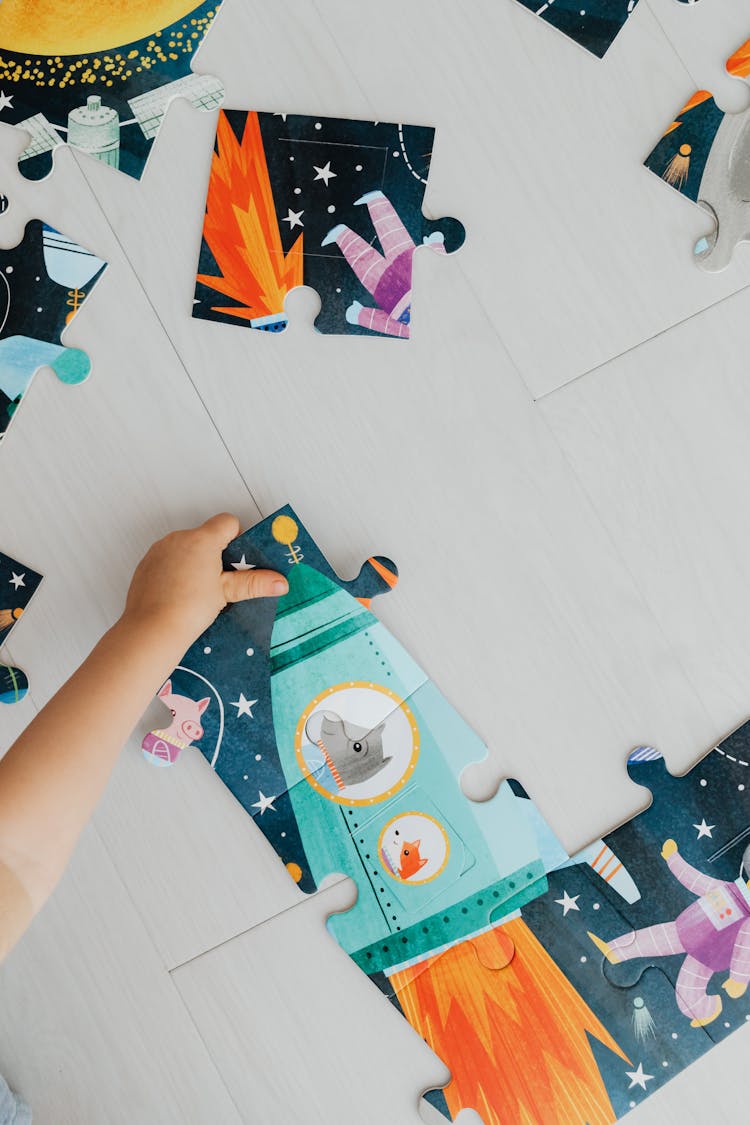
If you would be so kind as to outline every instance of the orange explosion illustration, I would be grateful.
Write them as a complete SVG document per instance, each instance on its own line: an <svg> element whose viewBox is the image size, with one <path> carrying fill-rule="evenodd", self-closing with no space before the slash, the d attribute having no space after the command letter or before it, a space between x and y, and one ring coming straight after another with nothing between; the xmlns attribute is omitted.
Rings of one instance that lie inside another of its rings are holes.
<svg viewBox="0 0 750 1125"><path fill-rule="evenodd" d="M523 920L519 918L390 978L407 1019L451 1070L453 1079L443 1093L454 1118L462 1108L475 1108L486 1125L610 1125L616 1118L588 1041L590 1035L628 1062L627 1057L538 941ZM503 964L511 941L516 953L505 969L487 969L480 961L477 952L487 964Z"/></svg>
<svg viewBox="0 0 750 1125"><path fill-rule="evenodd" d="M206 207L204 237L220 270L220 276L198 274L198 281L240 303L239 307L215 307L214 311L249 320L283 312L285 296L294 287L303 284L303 237L301 233L286 256L283 250L257 113L249 113L241 142L237 140L225 113L221 110L217 127L216 150L213 157Z"/></svg>

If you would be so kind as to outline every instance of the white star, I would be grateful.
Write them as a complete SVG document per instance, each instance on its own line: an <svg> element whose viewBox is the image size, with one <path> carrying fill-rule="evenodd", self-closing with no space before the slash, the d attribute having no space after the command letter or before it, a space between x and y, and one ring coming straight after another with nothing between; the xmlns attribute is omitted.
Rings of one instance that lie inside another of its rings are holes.
<svg viewBox="0 0 750 1125"><path fill-rule="evenodd" d="M626 1072L627 1077L631 1080L630 1083L629 1089L631 1089L637 1085L646 1091L646 1083L651 1080L653 1080L653 1076L644 1073L643 1068L643 1064L639 1063L637 1070L630 1072Z"/></svg>
<svg viewBox="0 0 750 1125"><path fill-rule="evenodd" d="M707 825L704 817L700 824L694 824L693 827L698 831L697 839L700 839L704 837L712 838L712 831L717 825Z"/></svg>
<svg viewBox="0 0 750 1125"><path fill-rule="evenodd" d="M313 180L322 180L327 188L330 178L334 178L338 175L331 170L330 161L328 161L323 167L313 166L316 173L317 173Z"/></svg>
<svg viewBox="0 0 750 1125"><path fill-rule="evenodd" d="M258 808L261 816L263 815L266 810L277 811L272 803L277 797L267 797L259 790L259 802L253 803L252 807Z"/></svg>
<svg viewBox="0 0 750 1125"><path fill-rule="evenodd" d="M290 231L297 225L303 227L304 225L301 220L301 217L304 213L304 209L296 214L290 207L288 210L288 216L283 219L282 221L288 222Z"/></svg>
<svg viewBox="0 0 750 1125"><path fill-rule="evenodd" d="M5 95L4 91L0 91L0 113L6 108L13 108L12 102L13 96Z"/></svg>
<svg viewBox="0 0 750 1125"><path fill-rule="evenodd" d="M283 113L278 112L273 114L275 115L273 116L280 116L285 123L288 115L287 113Z"/></svg>
<svg viewBox="0 0 750 1125"><path fill-rule="evenodd" d="M568 912L572 910L577 911L581 910L580 909L576 902L581 895L577 895L572 897L568 895L567 891L563 891L563 898L554 901L563 907L563 916L566 916Z"/></svg>
<svg viewBox="0 0 750 1125"><path fill-rule="evenodd" d="M245 571L251 569L256 569L255 564L248 564L246 561L246 557L244 552L239 562L231 564L234 569L238 571Z"/></svg>
<svg viewBox="0 0 750 1125"><path fill-rule="evenodd" d="M245 697L243 693L240 694L239 700L231 703L231 705L237 707L237 715L238 719L241 715L246 715L252 718L254 717L251 709L258 701L257 699L249 700Z"/></svg>
<svg viewBox="0 0 750 1125"><path fill-rule="evenodd" d="M13 585L16 590L20 587L25 587L25 572L19 575L12 571L12 576L8 583Z"/></svg>

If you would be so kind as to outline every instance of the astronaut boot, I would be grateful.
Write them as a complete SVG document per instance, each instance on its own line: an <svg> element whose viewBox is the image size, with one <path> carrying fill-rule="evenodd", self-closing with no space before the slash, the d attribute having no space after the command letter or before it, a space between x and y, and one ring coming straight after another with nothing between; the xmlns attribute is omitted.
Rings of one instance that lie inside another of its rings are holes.
<svg viewBox="0 0 750 1125"><path fill-rule="evenodd" d="M359 316L362 311L364 306L358 301L354 300L346 309L345 317L347 322L353 325L359 324Z"/></svg>
<svg viewBox="0 0 750 1125"><path fill-rule="evenodd" d="M721 997L716 996L716 1006L713 1013L703 1018L695 1018L690 1021L690 1026L694 1028L704 1027L713 1022L721 1013L723 1007Z"/></svg>
<svg viewBox="0 0 750 1125"><path fill-rule="evenodd" d="M354 205L357 206L362 205L379 198L386 198L383 192L379 190L376 190L363 194L359 199L355 201Z"/></svg>
<svg viewBox="0 0 750 1125"><path fill-rule="evenodd" d="M321 248L336 242L341 233L347 229L345 224L339 224L335 226L326 234L321 243Z"/></svg>

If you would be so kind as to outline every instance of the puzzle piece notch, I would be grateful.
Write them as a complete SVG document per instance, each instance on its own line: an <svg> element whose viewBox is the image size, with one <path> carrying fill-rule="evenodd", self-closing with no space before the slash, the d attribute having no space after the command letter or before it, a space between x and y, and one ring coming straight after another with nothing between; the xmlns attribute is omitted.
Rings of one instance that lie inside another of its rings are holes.
<svg viewBox="0 0 750 1125"><path fill-rule="evenodd" d="M303 284L317 291L322 306L314 325L321 332L408 338L410 333L413 253L423 245L442 255L458 249L465 239L464 227L456 219L428 220L421 211L431 160L434 132L432 128L276 113L221 111L218 119L192 316L272 332L284 331L288 323L284 304L289 293Z"/></svg>
<svg viewBox="0 0 750 1125"><path fill-rule="evenodd" d="M4 644L12 630L18 623L42 580L42 576L8 556L0 553L0 644ZM28 689L28 679L22 670L11 665L0 664L0 702L7 704L16 702L24 697Z"/></svg>
<svg viewBox="0 0 750 1125"><path fill-rule="evenodd" d="M681 109L645 161L645 166L672 187L698 205L710 219L713 228L694 247L695 262L711 273L728 268L736 245L750 240L750 178L747 171L750 159L750 107L739 113L726 113L719 107L709 91L699 89ZM729 58L726 67L728 73L745 84L750 76L750 39Z"/></svg>
<svg viewBox="0 0 750 1125"><path fill-rule="evenodd" d="M63 333L106 268L105 262L53 228L36 219L27 223L22 240L17 246L0 252L0 440L5 435L37 370L48 365L63 384L74 385L84 381L90 373L90 359L81 349L68 347L60 342Z"/></svg>
<svg viewBox="0 0 750 1125"><path fill-rule="evenodd" d="M164 0L151 6L109 5L95 24L68 12L63 25L51 2L34 5L33 17L28 5L7 0L0 8L0 41L5 45L0 60L0 82L4 87L2 105L3 121L27 132L30 141L19 157L21 173L34 181L50 174L55 150L64 144L138 179L142 175L155 138L170 104L178 98L186 98L195 108L211 112L223 102L224 87L217 78L192 71L190 61L213 24L222 0L204 0L189 10Z"/></svg>

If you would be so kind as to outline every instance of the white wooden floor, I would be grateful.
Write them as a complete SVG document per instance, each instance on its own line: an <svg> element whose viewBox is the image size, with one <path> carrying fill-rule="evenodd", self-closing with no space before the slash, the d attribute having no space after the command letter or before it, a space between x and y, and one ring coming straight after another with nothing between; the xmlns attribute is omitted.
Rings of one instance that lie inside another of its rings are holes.
<svg viewBox="0 0 750 1125"><path fill-rule="evenodd" d="M42 216L111 263L65 340L89 351L95 368L87 384L69 389L42 371L0 451L0 548L46 574L45 582L5 654L31 674L32 694L0 715L0 744L5 748L118 614L132 567L154 537L223 509L236 510L246 526L289 500L345 577L374 551L397 559L403 581L378 612L493 749L483 783L509 773L522 779L568 847L581 845L636 812L644 798L625 775L624 756L639 741L660 746L679 773L750 712L750 441L750 249L743 247L726 273L705 275L691 261L693 243L706 227L700 212L640 167L662 128L698 85L714 85L726 107L742 108L748 90L721 74L720 62L750 30L750 0L645 0L602 63L509 0L384 0L368 8L342 0L229 0L197 59L197 69L222 76L231 106L434 124L439 130L426 206L465 221L468 243L453 260L418 255L413 339L410 343L314 335L315 295L303 290L290 297L293 325L279 338L189 318L214 122L183 103L173 106L140 185L64 150L49 181L29 185L14 168L23 137L0 132L0 182L13 203L0 228L1 243L14 246L28 217ZM446 1078L442 1065L328 938L323 919L347 891L339 885L304 903L242 811L196 754L172 771L147 771L136 748L146 722L127 748L64 883L0 972L0 1069L34 1106L36 1125L374 1125L419 1123L418 1094ZM750 1034L744 1030L633 1113L633 1125L747 1121L744 1069Z"/></svg>

